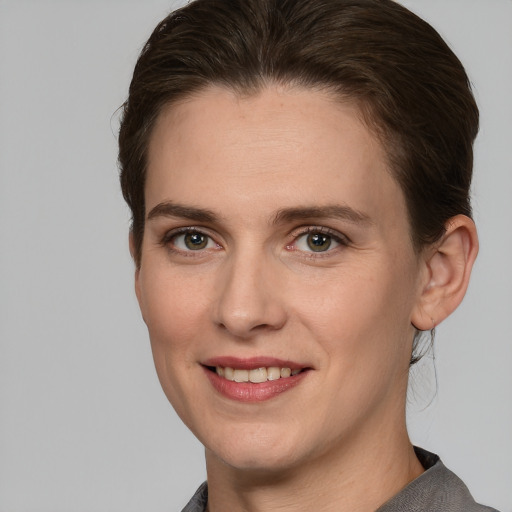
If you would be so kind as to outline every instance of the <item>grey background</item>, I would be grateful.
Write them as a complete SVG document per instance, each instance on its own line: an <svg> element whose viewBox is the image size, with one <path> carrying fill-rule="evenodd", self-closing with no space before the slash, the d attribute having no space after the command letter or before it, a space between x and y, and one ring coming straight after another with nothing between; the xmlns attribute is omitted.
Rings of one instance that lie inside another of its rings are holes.
<svg viewBox="0 0 512 512"><path fill-rule="evenodd" d="M169 11L174 2L160 0L128 1L0 0L0 512L43 511L175 511L180 509L205 476L201 446L179 422L161 391L154 372L147 336L133 295L132 266L127 250L128 213L118 189L116 161L117 109L124 99L137 54L154 25ZM465 64L473 82L482 113L482 128L476 147L474 206L482 246L470 290L461 308L439 328L436 339L437 395L431 359L415 372L411 383L409 421L413 442L440 453L446 463L464 479L478 500L512 512L512 341L510 331L512 312L512 199L511 117L512 113L512 2L508 0L409 0L403 3L428 19L444 35Z"/></svg>

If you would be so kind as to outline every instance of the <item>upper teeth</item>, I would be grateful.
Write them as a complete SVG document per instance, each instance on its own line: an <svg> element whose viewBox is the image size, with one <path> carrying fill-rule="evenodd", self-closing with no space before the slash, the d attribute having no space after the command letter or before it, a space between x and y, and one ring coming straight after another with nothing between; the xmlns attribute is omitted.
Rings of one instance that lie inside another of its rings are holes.
<svg viewBox="0 0 512 512"><path fill-rule="evenodd" d="M261 383L268 380L270 381L288 377L298 374L301 370L297 369L292 370L286 367L282 368L276 367L269 367L267 368L263 367L249 370L243 369L234 369L230 367L224 367L216 366L216 373L220 376L228 380L238 382L244 382Z"/></svg>

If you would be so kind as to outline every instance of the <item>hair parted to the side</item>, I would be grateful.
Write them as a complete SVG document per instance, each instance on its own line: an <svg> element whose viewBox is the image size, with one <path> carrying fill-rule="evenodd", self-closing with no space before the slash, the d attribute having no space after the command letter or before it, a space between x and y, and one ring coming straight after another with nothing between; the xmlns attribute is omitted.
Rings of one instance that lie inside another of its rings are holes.
<svg viewBox="0 0 512 512"><path fill-rule="evenodd" d="M242 94L253 94L269 83L325 90L360 106L362 118L378 135L388 155L390 169L405 194L414 246L418 249L437 240L443 234L446 221L457 214L471 215L469 195L473 161L472 145L478 130L478 110L463 66L437 32L427 23L393 0L195 0L185 7L173 12L158 25L144 47L135 67L128 98L124 105L119 138L119 160L123 195L131 209L135 265L140 265L145 216L144 192L148 144L156 118L165 106L182 99L210 85L222 85Z"/></svg>

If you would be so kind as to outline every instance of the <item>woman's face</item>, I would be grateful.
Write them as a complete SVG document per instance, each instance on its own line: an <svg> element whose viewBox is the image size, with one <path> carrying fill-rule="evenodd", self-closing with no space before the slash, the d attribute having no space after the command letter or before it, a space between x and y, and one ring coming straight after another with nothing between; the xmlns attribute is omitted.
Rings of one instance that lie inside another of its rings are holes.
<svg viewBox="0 0 512 512"><path fill-rule="evenodd" d="M276 469L288 467L338 451L382 444L387 431L399 430L403 422L408 367L414 330L410 321L422 289L422 265L413 251L403 193L388 170L383 148L358 118L357 108L311 90L268 88L254 96L242 98L224 88L211 88L161 113L150 142L145 198L147 214L141 264L136 276L137 295L150 336L157 372L165 393L181 418L207 448L207 454L237 468Z"/></svg>

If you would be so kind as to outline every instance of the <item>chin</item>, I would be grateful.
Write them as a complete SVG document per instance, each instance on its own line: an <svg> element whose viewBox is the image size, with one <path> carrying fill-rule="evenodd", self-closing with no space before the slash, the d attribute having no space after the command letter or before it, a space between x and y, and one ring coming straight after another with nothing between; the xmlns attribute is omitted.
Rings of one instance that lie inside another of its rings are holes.
<svg viewBox="0 0 512 512"><path fill-rule="evenodd" d="M267 475L289 471L298 465L298 459L295 453L275 453L264 452L260 450L256 451L254 448L245 450L241 449L236 451L228 450L218 453L207 449L207 453L211 454L210 456L221 461L226 465L235 470L242 472L248 472L256 474L260 473Z"/></svg>
<svg viewBox="0 0 512 512"><path fill-rule="evenodd" d="M286 472L298 466L307 456L303 435L290 435L290 429L271 427L259 424L252 426L240 425L233 429L228 429L218 432L217 436L212 436L212 431L202 441L206 448L207 461L217 460L233 469L255 473L262 472L267 475Z"/></svg>

